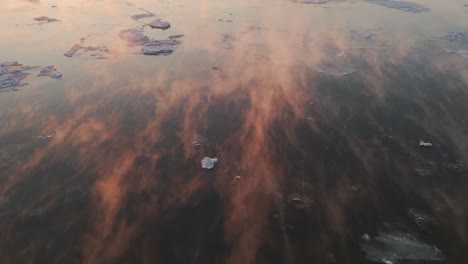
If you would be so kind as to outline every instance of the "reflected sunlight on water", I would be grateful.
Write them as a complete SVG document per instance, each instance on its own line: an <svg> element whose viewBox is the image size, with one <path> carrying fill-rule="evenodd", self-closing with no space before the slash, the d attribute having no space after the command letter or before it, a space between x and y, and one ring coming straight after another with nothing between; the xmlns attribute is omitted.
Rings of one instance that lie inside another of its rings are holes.
<svg viewBox="0 0 468 264"><path fill-rule="evenodd" d="M364 1L332 1L322 4L306 4L295 1L172 1L126 0L20 1L5 0L0 6L0 62L15 61L26 66L55 66L64 75L58 79L37 77L41 68L27 69L24 86L5 89L0 93L0 257L2 263L361 263L375 261L396 263L403 259L432 259L444 263L461 263L468 258L467 201L468 124L467 109L468 61L456 51L468 50L468 42L443 40L448 32L467 32L468 9L463 1L413 0L431 10L420 13L405 12ZM408 249L397 246L380 247L379 238L391 237L383 243L393 243L399 234L421 250L409 257ZM149 45L166 48L169 39L178 40L170 55L146 56L140 51ZM129 28L144 35L144 41L129 42L118 35ZM160 18L170 23L169 30L153 29L146 24ZM211 171L200 168L203 157L215 157L219 160ZM33 20L42 16L60 20L46 23ZM432 148L419 147L420 139L434 144ZM77 46L71 56L63 55Z"/></svg>

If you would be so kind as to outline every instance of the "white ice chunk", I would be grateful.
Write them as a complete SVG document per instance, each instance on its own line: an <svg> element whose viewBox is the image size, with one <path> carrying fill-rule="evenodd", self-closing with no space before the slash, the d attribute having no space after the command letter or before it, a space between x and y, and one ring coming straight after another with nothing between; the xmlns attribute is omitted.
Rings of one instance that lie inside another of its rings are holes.
<svg viewBox="0 0 468 264"><path fill-rule="evenodd" d="M432 143L423 141L424 140L420 140L419 142L419 146L424 147L432 147L433 145Z"/></svg>
<svg viewBox="0 0 468 264"><path fill-rule="evenodd" d="M215 156L215 158L204 157L201 161L202 168L207 169L213 169L218 160Z"/></svg>

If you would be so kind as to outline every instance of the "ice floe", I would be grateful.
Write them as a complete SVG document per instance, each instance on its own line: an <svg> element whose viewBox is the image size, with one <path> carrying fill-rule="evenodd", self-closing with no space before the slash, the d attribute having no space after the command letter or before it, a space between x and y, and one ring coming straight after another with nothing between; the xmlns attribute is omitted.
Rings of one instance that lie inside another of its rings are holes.
<svg viewBox="0 0 468 264"><path fill-rule="evenodd" d="M430 11L430 9L422 5L414 3L401 1L387 0L368 0L368 2L389 8L401 10L402 11L415 13L426 12Z"/></svg>
<svg viewBox="0 0 468 264"><path fill-rule="evenodd" d="M396 264L403 260L415 260L438 261L443 261L445 258L443 253L435 246L420 240L413 234L399 231L381 231L373 238L366 241L362 246L362 248L365 253L368 260L389 264Z"/></svg>
<svg viewBox="0 0 468 264"><path fill-rule="evenodd" d="M23 65L16 62L0 62L0 89L2 89L27 85L27 83L23 83L21 82L30 74L23 72L32 69L37 67L24 66Z"/></svg>
<svg viewBox="0 0 468 264"><path fill-rule="evenodd" d="M51 66L44 67L39 73L38 76L48 76L52 78L60 78L62 77L62 73L59 71L58 70L55 66L51 65Z"/></svg>
<svg viewBox="0 0 468 264"><path fill-rule="evenodd" d="M450 32L439 38L453 42L468 43L468 32Z"/></svg>
<svg viewBox="0 0 468 264"><path fill-rule="evenodd" d="M163 40L151 40L146 36L142 32L135 29L125 29L119 32L119 37L126 41L133 46L141 46L141 53L145 55L168 55L175 51L175 46L181 43L179 40L175 38Z"/></svg>
<svg viewBox="0 0 468 264"><path fill-rule="evenodd" d="M142 48L142 53L145 55L167 55L171 54L174 50L172 47L168 46L145 46L143 47Z"/></svg>
<svg viewBox="0 0 468 264"><path fill-rule="evenodd" d="M151 28L154 28L161 29L165 30L170 28L170 23L166 21L158 19L158 20L153 21L148 24Z"/></svg>

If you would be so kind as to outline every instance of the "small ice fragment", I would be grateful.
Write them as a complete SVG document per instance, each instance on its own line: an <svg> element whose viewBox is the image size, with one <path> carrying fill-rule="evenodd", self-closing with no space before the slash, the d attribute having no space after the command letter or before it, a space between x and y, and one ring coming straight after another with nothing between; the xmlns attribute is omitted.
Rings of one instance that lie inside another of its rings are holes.
<svg viewBox="0 0 468 264"><path fill-rule="evenodd" d="M288 195L288 204L298 209L302 209L309 208L313 203L312 199L306 196L298 194L299 193L293 193Z"/></svg>
<svg viewBox="0 0 468 264"><path fill-rule="evenodd" d="M166 46L144 46L142 49L142 53L146 55L155 55L153 56L162 55L167 55L171 54L174 50L173 48Z"/></svg>
<svg viewBox="0 0 468 264"><path fill-rule="evenodd" d="M424 147L428 147L428 148L433 146L433 144L429 142L426 142L422 140L419 141L419 146Z"/></svg>
<svg viewBox="0 0 468 264"><path fill-rule="evenodd" d="M76 52L81 49L81 45L79 44L74 44L71 49L64 54L64 56L69 57L73 57Z"/></svg>
<svg viewBox="0 0 468 264"><path fill-rule="evenodd" d="M339 52L334 56L338 57L342 57L346 56L345 53L345 51L341 51Z"/></svg>
<svg viewBox="0 0 468 264"><path fill-rule="evenodd" d="M60 21L60 20L44 16L39 16L41 17L37 17L33 19L39 22L43 22L48 23L53 22Z"/></svg>
<svg viewBox="0 0 468 264"><path fill-rule="evenodd" d="M201 161L202 168L207 169L213 169L218 160L215 156L215 158L204 157Z"/></svg>
<svg viewBox="0 0 468 264"><path fill-rule="evenodd" d="M194 139L193 137L192 143L193 145L198 147L199 146L202 144L203 138L203 137L198 134L195 134Z"/></svg>
<svg viewBox="0 0 468 264"><path fill-rule="evenodd" d="M366 233L364 234L363 234L362 238L364 239L362 240L369 241L370 240L370 236Z"/></svg>
<svg viewBox="0 0 468 264"><path fill-rule="evenodd" d="M48 76L52 78L58 78L62 77L62 73L58 71L56 67L52 65L45 67L39 72L38 76Z"/></svg>
<svg viewBox="0 0 468 264"><path fill-rule="evenodd" d="M166 29L170 28L170 24L169 22L158 19L159 20L156 20L148 24L151 28L156 28L165 30Z"/></svg>
<svg viewBox="0 0 468 264"><path fill-rule="evenodd" d="M154 17L154 14L150 13L144 13L140 14L133 15L130 17L134 20L139 20L145 18Z"/></svg>
<svg viewBox="0 0 468 264"><path fill-rule="evenodd" d="M50 133L52 134L46 134L37 136L38 139L45 140L51 140L55 138L55 133Z"/></svg>
<svg viewBox="0 0 468 264"><path fill-rule="evenodd" d="M180 34L176 35L172 35L167 38L171 39L176 39L184 37L184 35L183 34Z"/></svg>
<svg viewBox="0 0 468 264"><path fill-rule="evenodd" d="M62 77L62 73L58 71L54 71L56 72L52 73L51 77L54 78L61 78Z"/></svg>
<svg viewBox="0 0 468 264"><path fill-rule="evenodd" d="M370 39L379 34L380 32L377 30L379 29L353 29L349 31L352 39Z"/></svg>

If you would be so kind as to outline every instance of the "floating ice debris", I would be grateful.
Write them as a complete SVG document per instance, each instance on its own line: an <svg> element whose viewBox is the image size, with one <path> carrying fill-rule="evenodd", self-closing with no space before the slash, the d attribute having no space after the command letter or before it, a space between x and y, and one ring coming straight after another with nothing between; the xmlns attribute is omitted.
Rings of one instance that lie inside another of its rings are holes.
<svg viewBox="0 0 468 264"><path fill-rule="evenodd" d="M312 4L324 4L328 2L330 0L290 0L290 1L295 3Z"/></svg>
<svg viewBox="0 0 468 264"><path fill-rule="evenodd" d="M444 162L440 163L440 166L443 168L450 170L454 172L464 172L465 170L465 165L463 161L459 160L458 160L454 162Z"/></svg>
<svg viewBox="0 0 468 264"><path fill-rule="evenodd" d="M171 39L176 39L184 37L184 35L182 34L178 34L180 35L172 35L167 38Z"/></svg>
<svg viewBox="0 0 468 264"><path fill-rule="evenodd" d="M362 237L364 241L369 241L370 240L370 236L366 233L365 235L364 233Z"/></svg>
<svg viewBox="0 0 468 264"><path fill-rule="evenodd" d="M222 33L223 39L223 40L229 42L235 41L238 39L232 34L228 33L224 33L223 35Z"/></svg>
<svg viewBox="0 0 468 264"><path fill-rule="evenodd" d="M27 77L29 73L24 73L23 71L29 70L34 68L36 67L24 66L15 62L3 62L1 63L0 64L0 89L3 89L13 87L18 87L26 85L26 83L21 83L21 81Z"/></svg>
<svg viewBox="0 0 468 264"><path fill-rule="evenodd" d="M231 49L233 48L233 44L236 40L237 42L237 37L234 35L230 33L223 33L222 36L222 40L225 45L226 43L226 47L227 49Z"/></svg>
<svg viewBox="0 0 468 264"><path fill-rule="evenodd" d="M403 260L415 260L438 261L443 261L445 258L443 253L435 246L421 241L411 234L398 231L391 232L379 232L375 238L365 242L362 246L362 248L365 253L368 260L389 264L396 264Z"/></svg>
<svg viewBox="0 0 468 264"><path fill-rule="evenodd" d="M354 73L356 70L354 66L352 65L345 65L341 66L337 65L332 65L322 64L316 68L317 71L321 73L338 77L348 75Z"/></svg>
<svg viewBox="0 0 468 264"><path fill-rule="evenodd" d="M468 43L468 32L450 32L441 37L440 38L445 40L455 42L459 42Z"/></svg>
<svg viewBox="0 0 468 264"><path fill-rule="evenodd" d="M135 46L141 46L141 53L147 55L166 55L170 54L175 50L174 46L180 44L181 42L175 38L164 40L151 40L140 31L133 29L126 29L119 32L119 37L124 40Z"/></svg>
<svg viewBox="0 0 468 264"><path fill-rule="evenodd" d="M143 47L142 48L142 53L146 55L167 55L171 54L174 50L172 47L166 46L145 46Z"/></svg>
<svg viewBox="0 0 468 264"><path fill-rule="evenodd" d="M397 9L402 11L415 13L426 12L430 11L430 9L422 5L414 3L401 1L387 0L368 0L368 2L382 6L394 9Z"/></svg>
<svg viewBox="0 0 468 264"><path fill-rule="evenodd" d="M294 207L299 209L308 208L312 205L313 201L309 198L303 195L301 195L297 193L291 193L293 194L289 194L287 198L288 204L289 204Z"/></svg>
<svg viewBox="0 0 468 264"><path fill-rule="evenodd" d="M52 22L60 21L60 20L44 16L39 16L41 17L37 17L33 19L39 22L49 23Z"/></svg>
<svg viewBox="0 0 468 264"><path fill-rule="evenodd" d="M351 39L370 39L379 34L381 33L378 30L374 29L351 29L353 30L349 30Z"/></svg>
<svg viewBox="0 0 468 264"><path fill-rule="evenodd" d="M175 39L170 39L166 40L150 40L140 44L143 46L174 46L180 44L180 41L179 41Z"/></svg>
<svg viewBox="0 0 468 264"><path fill-rule="evenodd" d="M415 172L418 174L423 177L425 177L433 175L433 170L428 169L424 168L417 168L416 167Z"/></svg>
<svg viewBox="0 0 468 264"><path fill-rule="evenodd" d="M130 17L134 20L141 20L139 19L154 17L154 14L150 13L143 13L141 14L133 15Z"/></svg>
<svg viewBox="0 0 468 264"><path fill-rule="evenodd" d="M0 75L10 73L10 74L13 73L20 72L32 69L38 67L24 66L15 61L13 62L1 62L0 65Z"/></svg>
<svg viewBox="0 0 468 264"><path fill-rule="evenodd" d="M199 146L205 141L204 137L198 134L195 134L194 139L193 137L192 144L195 146Z"/></svg>
<svg viewBox="0 0 468 264"><path fill-rule="evenodd" d="M169 22L158 19L159 20L156 20L148 24L151 28L156 28L165 30L169 28L170 28L170 24Z"/></svg>
<svg viewBox="0 0 468 264"><path fill-rule="evenodd" d="M435 219L430 216L420 212L413 208L408 209L408 216L412 221L415 224L422 230L428 233L432 233L431 226L432 225L434 224L435 220Z"/></svg>
<svg viewBox="0 0 468 264"><path fill-rule="evenodd" d="M447 53L459 55L465 59L468 59L468 50L451 50L445 49L445 50Z"/></svg>
<svg viewBox="0 0 468 264"><path fill-rule="evenodd" d="M424 147L428 147L428 148L433 146L433 144L429 142L426 142L422 140L419 141L419 146Z"/></svg>
<svg viewBox="0 0 468 264"><path fill-rule="evenodd" d="M0 89L3 89L13 87L18 87L26 85L26 83L22 83L20 82L24 79L29 75L26 73L20 72L16 72L11 74L6 74L0 75Z"/></svg>
<svg viewBox="0 0 468 264"><path fill-rule="evenodd" d="M65 56L69 57L73 57L76 52L81 49L81 45L79 44L74 44L71 49L64 54Z"/></svg>
<svg viewBox="0 0 468 264"><path fill-rule="evenodd" d="M65 53L64 52L64 56L69 57L77 57L81 55L81 51L84 52L93 52L89 55L93 57L97 59L102 59L107 58L107 55L112 55L116 53L117 52L113 51L106 47L92 46L85 46L81 44L74 44L70 50Z"/></svg>
<svg viewBox="0 0 468 264"><path fill-rule="evenodd" d="M215 158L204 157L201 161L202 168L207 169L213 169L218 160L219 159Z"/></svg>
<svg viewBox="0 0 468 264"><path fill-rule="evenodd" d="M334 56L338 57L342 57L346 56L345 51L341 51L339 52Z"/></svg>
<svg viewBox="0 0 468 264"><path fill-rule="evenodd" d="M135 29L124 29L119 32L119 37L124 40L131 43L136 44L140 44L145 42L149 40L149 38L142 33L142 32Z"/></svg>
<svg viewBox="0 0 468 264"><path fill-rule="evenodd" d="M45 140L53 140L51 139L55 138L55 133L53 133L49 134L41 135L37 136L38 139Z"/></svg>
<svg viewBox="0 0 468 264"><path fill-rule="evenodd" d="M38 75L39 76L48 76L52 78L58 78L62 77L62 73L58 71L58 70L55 66L51 65L43 68Z"/></svg>

